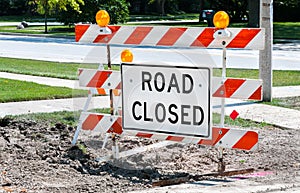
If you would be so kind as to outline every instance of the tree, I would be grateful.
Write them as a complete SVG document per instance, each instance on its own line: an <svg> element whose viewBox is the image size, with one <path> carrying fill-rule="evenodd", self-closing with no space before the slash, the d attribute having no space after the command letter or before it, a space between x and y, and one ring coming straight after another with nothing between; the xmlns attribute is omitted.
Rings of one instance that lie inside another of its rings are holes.
<svg viewBox="0 0 300 193"><path fill-rule="evenodd" d="M39 14L43 14L45 17L45 33L48 33L47 26L48 15L60 10L64 10L67 11L67 8L70 8L75 11L79 13L80 13L80 5L84 5L84 1L82 0L29 0L30 4L34 4L37 5L37 11Z"/></svg>
<svg viewBox="0 0 300 193"><path fill-rule="evenodd" d="M57 20L69 25L72 24L80 22L84 22L95 23L95 16L97 12L98 11L102 9L107 11L109 14L111 19L110 24L113 24L122 23L126 22L129 16L129 3L126 2L126 0L86 0L84 5L82 6L81 7L81 12L79 15L76 11L69 9L67 11L63 10L58 13L60 14L57 14Z"/></svg>

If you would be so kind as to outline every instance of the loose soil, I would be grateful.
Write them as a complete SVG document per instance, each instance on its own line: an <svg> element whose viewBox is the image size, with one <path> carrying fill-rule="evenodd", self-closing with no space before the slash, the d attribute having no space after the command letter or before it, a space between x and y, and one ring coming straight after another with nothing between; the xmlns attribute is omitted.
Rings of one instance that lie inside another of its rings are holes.
<svg viewBox="0 0 300 193"><path fill-rule="evenodd" d="M0 124L0 192L21 192L26 193L35 192L125 192L153 187L152 182L163 179L168 179L183 176L213 172L217 169L218 152L216 148L189 144L175 144L138 154L116 161L98 163L94 159L108 154L112 144L110 139L105 149L101 149L103 137L81 134L77 146L72 146L71 141L74 134L75 128L59 123L52 127L50 123L29 120L20 118L2 118ZM260 138L259 149L253 152L225 149L225 156L226 170L249 168L253 168L257 171L272 171L276 177L256 180L265 180L265 183L290 182L300 173L300 132L296 130L287 130L270 126L262 128L247 128L259 131ZM119 140L121 151L155 143L156 141L147 139L126 137Z"/></svg>

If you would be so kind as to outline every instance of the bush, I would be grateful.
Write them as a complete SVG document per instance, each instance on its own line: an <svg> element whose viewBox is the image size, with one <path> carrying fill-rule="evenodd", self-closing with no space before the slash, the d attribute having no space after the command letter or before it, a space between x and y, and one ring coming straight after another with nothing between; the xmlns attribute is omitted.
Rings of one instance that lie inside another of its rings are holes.
<svg viewBox="0 0 300 193"><path fill-rule="evenodd" d="M0 0L0 15L21 15L25 13L26 13L27 9L27 0Z"/></svg>
<svg viewBox="0 0 300 193"><path fill-rule="evenodd" d="M129 9L128 11L129 4L124 0L88 0L90 1L85 1L85 5L81 6L80 10L82 11L79 15L78 12L69 9L66 11L62 11L57 14L57 17L58 21L62 22L69 25L72 24L80 22L86 22L95 23L95 16L97 12L98 11L102 9L106 10L110 15L111 20L110 23L111 24L123 23L126 22L129 16Z"/></svg>

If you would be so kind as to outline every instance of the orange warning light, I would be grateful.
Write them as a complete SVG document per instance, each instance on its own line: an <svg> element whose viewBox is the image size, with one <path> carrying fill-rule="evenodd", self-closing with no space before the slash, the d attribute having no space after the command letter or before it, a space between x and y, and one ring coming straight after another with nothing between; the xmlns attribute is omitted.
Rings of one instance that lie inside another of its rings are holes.
<svg viewBox="0 0 300 193"><path fill-rule="evenodd" d="M131 51L127 49L126 49L122 51L121 56L121 61L124 62L132 62L133 60L133 55Z"/></svg>
<svg viewBox="0 0 300 193"><path fill-rule="evenodd" d="M97 24L101 27L105 27L109 24L110 20L110 17L107 11L103 10L99 10L101 11L98 11L95 18L96 18L96 20Z"/></svg>
<svg viewBox="0 0 300 193"><path fill-rule="evenodd" d="M213 20L214 26L217 28L223 29L227 27L229 24L229 15L224 11L219 11L214 15Z"/></svg>

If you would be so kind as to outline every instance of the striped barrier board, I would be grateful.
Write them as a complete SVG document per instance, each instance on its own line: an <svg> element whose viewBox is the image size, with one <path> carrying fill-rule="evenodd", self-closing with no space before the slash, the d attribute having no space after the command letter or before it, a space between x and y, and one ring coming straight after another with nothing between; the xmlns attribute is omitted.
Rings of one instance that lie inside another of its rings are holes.
<svg viewBox="0 0 300 193"><path fill-rule="evenodd" d="M212 97L231 98L239 99L256 100L262 100L262 81L260 80L247 79L227 78L223 81L221 77L212 77ZM86 69L79 69L79 82L80 86L94 88L94 94L106 94L105 89L121 89L121 72L119 71L104 70Z"/></svg>
<svg viewBox="0 0 300 193"><path fill-rule="evenodd" d="M179 27L157 26L108 26L106 29L102 28L95 24L77 24L75 28L76 41L84 43L99 43L115 45L153 46L185 47L214 48L228 48L251 49L262 50L264 47L265 30L260 28L227 28L226 30L230 32L230 37L218 37L220 31L216 28L192 27ZM110 31L110 34L103 33L104 30Z"/></svg>
<svg viewBox="0 0 300 193"><path fill-rule="evenodd" d="M195 144L212 146L244 150L253 150L257 149L258 143L258 133L254 131L243 130L239 129L226 128L212 127L212 137L210 140L197 138L198 137L187 137L175 136L163 134L155 133L147 133L139 131L126 131L126 135L127 134L138 137L158 139L159 140L166 140L184 143L191 143ZM82 130L86 131L90 131L95 134L104 133L112 133L123 134L122 125L122 118L119 116L113 116L105 114L91 113L86 112L81 114L80 121L82 124Z"/></svg>

